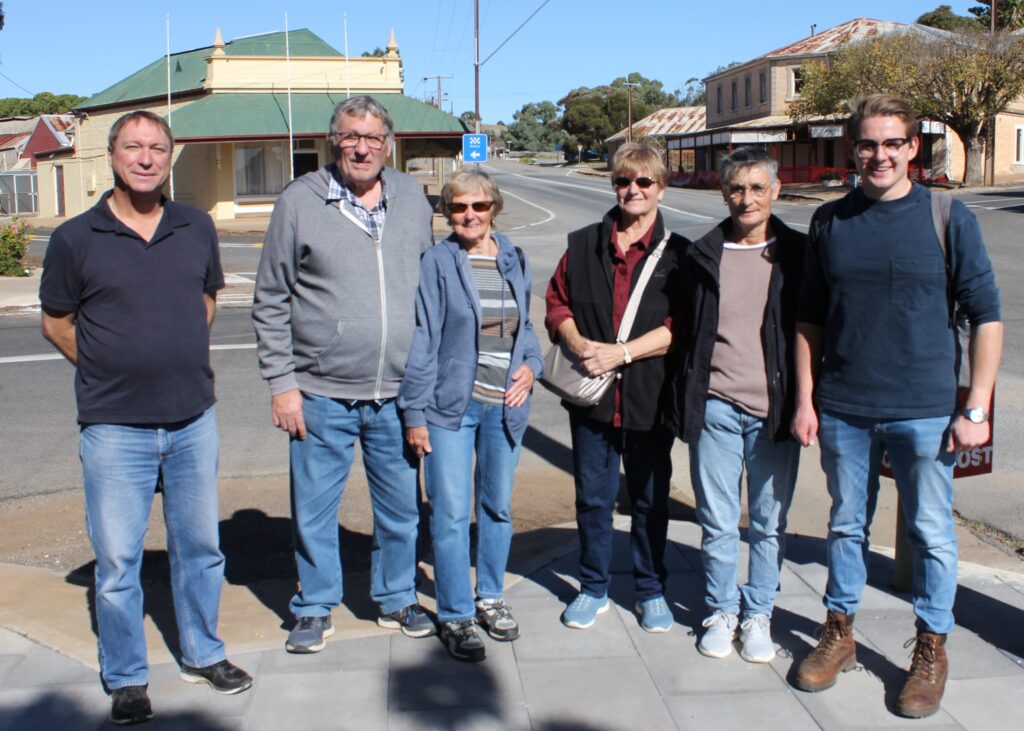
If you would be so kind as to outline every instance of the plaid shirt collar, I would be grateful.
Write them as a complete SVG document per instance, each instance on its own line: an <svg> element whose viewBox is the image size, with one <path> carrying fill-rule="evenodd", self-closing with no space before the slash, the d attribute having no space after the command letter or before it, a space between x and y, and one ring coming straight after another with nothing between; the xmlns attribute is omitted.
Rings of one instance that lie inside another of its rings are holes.
<svg viewBox="0 0 1024 731"><path fill-rule="evenodd" d="M331 174L326 195L326 201L348 202L352 210L375 240L379 241L382 233L386 209L386 190L383 173L378 177L381 187L381 195L378 203L371 208L366 208L358 198L344 183L337 165L330 165Z"/></svg>

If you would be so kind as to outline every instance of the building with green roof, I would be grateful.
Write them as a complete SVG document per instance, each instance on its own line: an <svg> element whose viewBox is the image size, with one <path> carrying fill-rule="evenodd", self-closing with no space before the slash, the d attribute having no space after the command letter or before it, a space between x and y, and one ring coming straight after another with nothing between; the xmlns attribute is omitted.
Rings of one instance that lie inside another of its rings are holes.
<svg viewBox="0 0 1024 731"><path fill-rule="evenodd" d="M347 58L308 29L262 34L224 42L218 28L213 45L176 53L159 59L96 94L75 109L77 131L75 148L54 153L38 160L40 215L57 216L59 209L71 217L91 207L114 182L106 160L108 133L114 121L129 110L147 109L168 119L176 140L170 191L176 200L206 209L217 221L270 213L278 194L289 180L332 161L326 138L332 108L353 94L370 94L388 110L394 123L396 142L391 163L402 170L412 157L455 155L465 129L456 117L403 94L402 60L392 31L384 56Z"/></svg>

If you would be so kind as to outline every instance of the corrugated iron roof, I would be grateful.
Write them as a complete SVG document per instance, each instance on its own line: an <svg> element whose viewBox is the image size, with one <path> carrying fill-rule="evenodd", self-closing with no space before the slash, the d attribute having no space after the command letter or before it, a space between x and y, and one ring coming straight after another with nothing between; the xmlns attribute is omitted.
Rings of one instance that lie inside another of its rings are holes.
<svg viewBox="0 0 1024 731"><path fill-rule="evenodd" d="M167 92L167 80L166 57L161 57L149 65L93 96L77 108L84 109L159 96ZM205 59L213 53L213 45L170 55L172 94L202 89L207 66ZM224 53L229 56L285 56L285 32L276 32L234 40L224 44ZM308 29L299 29L288 33L289 52L293 56L342 56L339 52Z"/></svg>
<svg viewBox="0 0 1024 731"><path fill-rule="evenodd" d="M686 106L661 109L633 123L632 131L633 137L659 137L703 130L706 123L706 106ZM624 139L628 136L629 128L625 128L606 140L608 142L620 139Z"/></svg>
<svg viewBox="0 0 1024 731"><path fill-rule="evenodd" d="M233 93L229 94L210 94L174 112L172 129L176 140L200 141L204 138L250 138L288 135L288 101L285 93ZM459 120L429 104L397 94L370 94L389 111L397 136L427 133L462 135L465 131ZM343 90L336 93L295 93L291 95L293 134L326 134L326 123L335 105L346 98Z"/></svg>
<svg viewBox="0 0 1024 731"><path fill-rule="evenodd" d="M0 135L0 150L13 149L17 147L28 139L30 135L22 133L20 134L4 134Z"/></svg>
<svg viewBox="0 0 1024 731"><path fill-rule="evenodd" d="M910 27L906 24L865 18L856 18L768 53L765 57L774 58L786 56L829 53L854 42L863 41L898 31L905 31Z"/></svg>

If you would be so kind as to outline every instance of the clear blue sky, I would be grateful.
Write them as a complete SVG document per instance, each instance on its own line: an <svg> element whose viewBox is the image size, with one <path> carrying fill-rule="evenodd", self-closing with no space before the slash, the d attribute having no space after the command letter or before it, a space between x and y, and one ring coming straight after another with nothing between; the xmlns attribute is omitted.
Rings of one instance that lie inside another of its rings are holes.
<svg viewBox="0 0 1024 731"><path fill-rule="evenodd" d="M0 33L0 97L25 96L43 91L91 96L162 56L165 49L165 16L171 14L171 52L211 45L218 26L226 39L284 29L287 11L289 29L309 28L338 50L344 51L343 13L348 15L349 52L354 56L386 44L392 27L405 63L405 94L419 98L436 94L436 81L422 81L424 76L455 76L442 86L456 115L473 107L473 0L382 0L342 3L307 0L272 2L229 0L151 0L88 2L8 0L5 4L6 26ZM628 4L619 0L552 0L481 69L481 112L484 122L511 121L514 113L529 101L557 100L576 87L601 85L633 71L661 80L669 90L685 87L686 81L732 61L744 61L808 36L813 23L820 31L859 16L907 23L944 2L961 15L977 3L967 0L862 0L851 3L817 0L735 0L726 3L701 0L652 0ZM544 0L480 0L480 59L487 58Z"/></svg>

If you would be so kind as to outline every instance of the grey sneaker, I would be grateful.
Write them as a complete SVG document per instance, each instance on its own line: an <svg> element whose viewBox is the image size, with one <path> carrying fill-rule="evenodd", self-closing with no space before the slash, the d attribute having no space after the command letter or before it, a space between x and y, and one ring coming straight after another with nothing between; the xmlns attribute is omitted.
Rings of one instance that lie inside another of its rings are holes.
<svg viewBox="0 0 1024 731"><path fill-rule="evenodd" d="M474 620L464 620L466 621L449 622L443 623L441 629L441 638L445 643L450 654L455 659L472 662L481 661L485 658L485 646L476 631L476 626Z"/></svg>
<svg viewBox="0 0 1024 731"><path fill-rule="evenodd" d="M495 599L479 599L476 604L476 620L491 638L500 641L512 641L518 639L520 635L519 627L511 612L510 608L503 598Z"/></svg>
<svg viewBox="0 0 1024 731"><path fill-rule="evenodd" d="M394 612L380 615L377 620L379 626L390 629L399 629L407 636L417 638L425 637L436 634L437 629L434 623L419 604L413 604Z"/></svg>
<svg viewBox="0 0 1024 731"><path fill-rule="evenodd" d="M292 653L303 654L316 653L324 648L326 638L332 636L335 632L330 615L315 617L301 617L289 634L286 644L286 650Z"/></svg>
<svg viewBox="0 0 1024 731"><path fill-rule="evenodd" d="M720 659L726 657L732 653L734 640L738 623L738 615L721 611L717 611L704 620L702 625L706 630L698 644L698 651L707 656Z"/></svg>
<svg viewBox="0 0 1024 731"><path fill-rule="evenodd" d="M748 662L757 663L767 663L772 661L776 654L770 631L770 618L765 615L754 615L744 619L740 625L740 632L742 644L741 657Z"/></svg>

